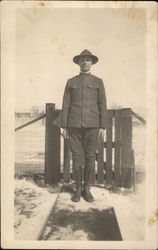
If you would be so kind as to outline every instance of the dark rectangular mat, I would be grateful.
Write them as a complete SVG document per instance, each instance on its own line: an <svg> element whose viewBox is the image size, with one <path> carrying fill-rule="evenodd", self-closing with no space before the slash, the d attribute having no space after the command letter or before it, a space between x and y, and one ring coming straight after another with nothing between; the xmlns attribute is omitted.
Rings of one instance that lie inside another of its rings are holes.
<svg viewBox="0 0 158 250"><path fill-rule="evenodd" d="M40 239L43 240L73 240L71 233L69 239L67 235L65 239L60 234L61 229L66 231L68 227L70 229L74 232L78 230L82 230L87 236L87 240L100 241L121 241L122 238L118 224L115 213L113 208L103 209L105 210L100 210L96 208L91 208L86 211L80 211L82 210L74 211L65 208L60 210L55 207L51 214L47 223L45 229L42 234ZM79 240L81 239L76 239Z"/></svg>

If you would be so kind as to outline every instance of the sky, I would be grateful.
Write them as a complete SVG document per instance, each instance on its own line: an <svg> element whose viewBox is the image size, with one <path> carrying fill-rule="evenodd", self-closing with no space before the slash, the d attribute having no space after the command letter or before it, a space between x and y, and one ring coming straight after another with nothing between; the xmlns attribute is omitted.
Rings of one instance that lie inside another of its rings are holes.
<svg viewBox="0 0 158 250"><path fill-rule="evenodd" d="M32 106L43 106L44 109L46 103L55 103L57 108L61 108L64 89L68 79L79 74L79 66L73 63L73 57L81 53L84 49L88 49L99 58L98 63L92 66L91 73L103 79L107 97L107 104L108 108L117 107L145 109L145 103L146 65L146 15L143 9L78 8L20 8L16 10L16 77L15 100L15 110L21 110L26 109Z"/></svg>

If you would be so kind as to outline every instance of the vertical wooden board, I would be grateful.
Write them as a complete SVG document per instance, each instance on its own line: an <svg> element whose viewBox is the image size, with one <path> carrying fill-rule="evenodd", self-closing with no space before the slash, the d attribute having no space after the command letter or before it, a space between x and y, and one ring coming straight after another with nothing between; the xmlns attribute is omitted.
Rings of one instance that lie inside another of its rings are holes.
<svg viewBox="0 0 158 250"><path fill-rule="evenodd" d="M64 167L63 171L64 171L63 175L64 179L64 182L69 182L70 180L70 153L69 144L67 139L64 139Z"/></svg>
<svg viewBox="0 0 158 250"><path fill-rule="evenodd" d="M52 125L54 126L51 126L53 131L53 139L52 137L53 144L53 148L52 146L53 151L53 155L54 161L53 159L54 165L53 163L54 169L54 175L53 179L55 183L56 182L60 181L60 152L61 139L60 136L61 136L60 132L60 128L56 126ZM52 121L52 122L59 116L60 112L60 110L56 110L53 112ZM51 154L51 151L50 152Z"/></svg>
<svg viewBox="0 0 158 250"><path fill-rule="evenodd" d="M60 112L59 110L55 110L55 104L46 104L46 124L45 143L45 183L50 185L56 183L60 178L60 128L56 126L53 125L53 121L57 118Z"/></svg>
<svg viewBox="0 0 158 250"><path fill-rule="evenodd" d="M131 170L132 166L131 162L132 144L132 116L131 109L125 109L121 110L121 123L122 131L121 135L122 135L121 141L122 139L121 157L121 186L126 188L130 188L132 185L132 172Z"/></svg>
<svg viewBox="0 0 158 250"><path fill-rule="evenodd" d="M112 184L113 179L112 172L112 120L113 112L112 110L108 110L108 119L107 124L106 141L106 184Z"/></svg>
<svg viewBox="0 0 158 250"><path fill-rule="evenodd" d="M121 149L121 132L120 134L121 126L121 111L119 110L115 110L115 145L114 162L114 184L115 186L119 186L120 184L120 161L121 157L120 159Z"/></svg>
<svg viewBox="0 0 158 250"><path fill-rule="evenodd" d="M97 183L102 184L104 183L104 141L100 139L99 138L98 144L98 148L97 163L97 171L98 169L97 178Z"/></svg>

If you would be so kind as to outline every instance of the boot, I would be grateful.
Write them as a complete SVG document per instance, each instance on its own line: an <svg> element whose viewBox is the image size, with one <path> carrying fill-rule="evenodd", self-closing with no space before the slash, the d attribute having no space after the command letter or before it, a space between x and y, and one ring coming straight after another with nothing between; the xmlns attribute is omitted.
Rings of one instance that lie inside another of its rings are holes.
<svg viewBox="0 0 158 250"><path fill-rule="evenodd" d="M89 189L89 186L85 186L82 194L83 198L88 202L93 202L94 200L94 199Z"/></svg>
<svg viewBox="0 0 158 250"><path fill-rule="evenodd" d="M94 199L89 189L90 177L91 179L92 168L90 166L86 166L84 176L84 189L82 193L83 198L88 202L93 202L94 200Z"/></svg>
<svg viewBox="0 0 158 250"><path fill-rule="evenodd" d="M80 200L80 199L82 192L82 169L80 168L76 170L75 171L76 186L76 191L72 197L71 200L74 202L79 202Z"/></svg>
<svg viewBox="0 0 158 250"><path fill-rule="evenodd" d="M79 202L80 200L81 195L82 191L82 188L81 187L77 187L75 192L71 199L73 202Z"/></svg>

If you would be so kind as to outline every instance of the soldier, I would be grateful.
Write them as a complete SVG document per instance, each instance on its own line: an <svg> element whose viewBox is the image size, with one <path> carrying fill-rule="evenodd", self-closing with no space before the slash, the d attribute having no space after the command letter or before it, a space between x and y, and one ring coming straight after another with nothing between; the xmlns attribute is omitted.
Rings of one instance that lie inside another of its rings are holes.
<svg viewBox="0 0 158 250"><path fill-rule="evenodd" d="M72 201L79 202L81 195L88 202L93 202L94 199L89 189L90 182L90 178L92 173L92 169L95 168L95 160L98 141L98 136L102 139L104 139L104 131L105 133L107 115L106 96L103 81L99 78L95 76L90 73L91 66L97 62L98 58L89 51L85 49L81 54L74 57L73 62L79 65L80 69L80 74L68 80L65 89L63 100L61 116L61 126L63 129L63 134L64 138L69 140L70 149L72 152L74 171L75 175L76 187L76 191L72 197ZM85 163L84 170L84 185L82 191L82 167Z"/></svg>

